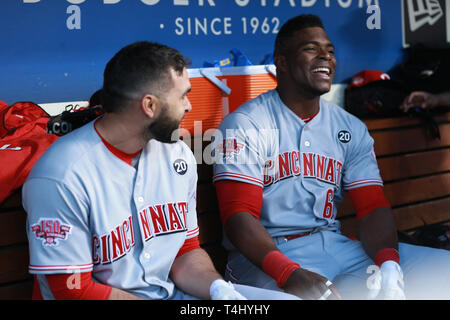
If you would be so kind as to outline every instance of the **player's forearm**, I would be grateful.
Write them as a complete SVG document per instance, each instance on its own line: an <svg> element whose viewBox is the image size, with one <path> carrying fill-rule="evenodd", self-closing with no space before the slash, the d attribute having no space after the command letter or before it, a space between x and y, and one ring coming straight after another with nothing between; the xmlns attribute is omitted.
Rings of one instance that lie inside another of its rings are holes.
<svg viewBox="0 0 450 320"><path fill-rule="evenodd" d="M379 251L385 248L389 248L398 249L398 245L397 230L391 209L387 207L379 207L360 219L360 240L367 254L373 259Z"/></svg>
<svg viewBox="0 0 450 320"><path fill-rule="evenodd" d="M116 288L112 288L110 295L108 298L108 300L143 300L145 299L136 296L123 290Z"/></svg>
<svg viewBox="0 0 450 320"><path fill-rule="evenodd" d="M278 250L270 235L258 219L257 219L251 214L247 212L239 212L229 218L225 226L225 231L227 236L236 248L248 259L254 264L261 268L264 260L268 253L274 250Z"/></svg>
<svg viewBox="0 0 450 320"><path fill-rule="evenodd" d="M195 249L184 254L176 259L173 264L171 269L170 276L176 286L184 292L202 299L210 299L210 288L211 284L214 280L222 278L215 268L208 254L202 249Z"/></svg>

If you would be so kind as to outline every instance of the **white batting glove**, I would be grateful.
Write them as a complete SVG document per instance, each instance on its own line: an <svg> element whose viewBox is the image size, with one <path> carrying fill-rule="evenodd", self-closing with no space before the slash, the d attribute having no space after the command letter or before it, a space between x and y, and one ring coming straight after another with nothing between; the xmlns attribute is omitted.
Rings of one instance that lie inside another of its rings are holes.
<svg viewBox="0 0 450 320"><path fill-rule="evenodd" d="M383 263L380 268L376 275L372 277L368 283L369 290L368 299L374 299L378 297L381 291L383 300L405 300L403 274L400 265L394 261L388 260Z"/></svg>
<svg viewBox="0 0 450 320"><path fill-rule="evenodd" d="M247 299L234 289L234 287L231 282L228 282L228 283L221 279L214 280L210 287L210 296L212 300L247 300Z"/></svg>
<svg viewBox="0 0 450 320"><path fill-rule="evenodd" d="M380 268L381 276L382 277L381 284L381 288L384 294L384 300L405 300L403 274L400 265L394 261L388 260L383 263Z"/></svg>

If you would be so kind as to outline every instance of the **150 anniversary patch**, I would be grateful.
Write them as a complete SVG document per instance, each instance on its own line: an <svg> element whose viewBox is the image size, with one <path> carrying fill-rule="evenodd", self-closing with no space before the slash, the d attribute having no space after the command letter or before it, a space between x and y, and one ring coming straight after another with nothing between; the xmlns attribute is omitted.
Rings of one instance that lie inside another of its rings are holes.
<svg viewBox="0 0 450 320"><path fill-rule="evenodd" d="M57 246L60 240L66 240L71 231L72 227L68 225L63 224L59 219L41 218L38 223L31 226L31 230L35 235L36 239L41 239L44 246Z"/></svg>

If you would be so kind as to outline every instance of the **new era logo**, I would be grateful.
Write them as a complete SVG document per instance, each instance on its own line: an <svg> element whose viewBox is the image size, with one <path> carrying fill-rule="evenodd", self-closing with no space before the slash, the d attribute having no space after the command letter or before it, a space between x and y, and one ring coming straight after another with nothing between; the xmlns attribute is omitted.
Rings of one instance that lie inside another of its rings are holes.
<svg viewBox="0 0 450 320"><path fill-rule="evenodd" d="M408 0L408 13L410 26L410 30L413 32L421 27L426 24L433 25L443 16L443 10L438 0Z"/></svg>
<svg viewBox="0 0 450 320"><path fill-rule="evenodd" d="M23 149L20 147L11 147L11 145L10 144L6 144L2 146L1 145L0 150L6 150L19 151Z"/></svg>
<svg viewBox="0 0 450 320"><path fill-rule="evenodd" d="M450 0L401 0L402 6L402 17L403 25L402 29L403 43L403 47L406 48L412 45L420 44L432 47L444 47L450 44Z"/></svg>

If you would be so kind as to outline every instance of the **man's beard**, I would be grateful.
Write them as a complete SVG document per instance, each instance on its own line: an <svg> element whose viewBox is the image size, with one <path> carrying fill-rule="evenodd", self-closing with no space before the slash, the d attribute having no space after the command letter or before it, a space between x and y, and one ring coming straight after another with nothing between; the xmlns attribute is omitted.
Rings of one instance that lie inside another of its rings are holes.
<svg viewBox="0 0 450 320"><path fill-rule="evenodd" d="M180 136L178 128L179 130L180 121L177 120L170 117L168 110L168 105L163 105L161 113L158 117L154 122L144 129L143 133L143 137L147 142L152 138L160 142L165 143L174 143L178 141Z"/></svg>

